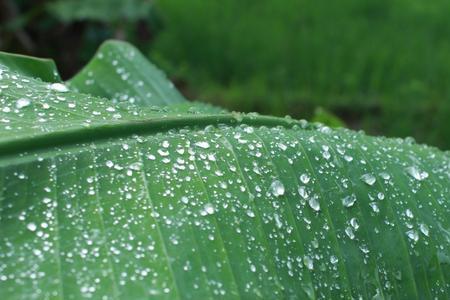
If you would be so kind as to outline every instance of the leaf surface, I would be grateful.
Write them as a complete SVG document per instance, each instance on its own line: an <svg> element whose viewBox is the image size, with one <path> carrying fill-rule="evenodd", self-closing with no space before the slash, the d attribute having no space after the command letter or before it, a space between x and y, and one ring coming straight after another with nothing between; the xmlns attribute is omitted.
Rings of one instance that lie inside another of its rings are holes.
<svg viewBox="0 0 450 300"><path fill-rule="evenodd" d="M72 79L68 81L69 85L81 92L100 97L108 98L116 103L121 102L133 103L140 106L153 105L164 106L172 104L184 102L184 97L177 91L172 82L167 79L164 73L148 61L136 48L129 44L121 41L110 40L103 43L92 60L76 75Z"/></svg>
<svg viewBox="0 0 450 300"><path fill-rule="evenodd" d="M3 67L0 86L0 290L4 299L71 299L90 298L121 299L147 298L162 299L347 299L351 298L448 299L450 291L450 198L450 156L436 149L402 140L371 137L345 129L333 129L290 119L209 111L202 108L144 107L127 103L115 104L109 100L75 92L72 87L50 84L25 76Z"/></svg>

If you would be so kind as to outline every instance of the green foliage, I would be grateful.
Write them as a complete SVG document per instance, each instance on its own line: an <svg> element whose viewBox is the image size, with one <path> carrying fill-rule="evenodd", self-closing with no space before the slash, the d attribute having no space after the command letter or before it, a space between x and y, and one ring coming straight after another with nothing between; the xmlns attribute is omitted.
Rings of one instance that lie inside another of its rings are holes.
<svg viewBox="0 0 450 300"><path fill-rule="evenodd" d="M435 148L416 144L409 140L376 138L344 129L334 129L288 118L232 113L180 99L171 104L173 92L164 77L130 45L109 41L99 51L104 57L96 57L79 76L92 71L91 85L51 83L27 76L28 70L43 66L41 61L28 58L30 65L0 64L0 288L4 299L79 299L83 298L126 299L148 298L155 299L358 299L448 299L450 292L450 155ZM114 95L120 87L126 89L126 102L88 95L87 91L104 92L101 96ZM131 102L140 97L141 85L132 84L146 77L145 88L161 92L157 96ZM103 87L110 85L113 93ZM116 77L129 72L130 76Z"/></svg>
<svg viewBox="0 0 450 300"><path fill-rule="evenodd" d="M346 118L347 123L365 129L370 132L404 136L411 135L422 141L449 148L450 123L446 120L450 114L450 96L448 82L450 78L450 24L447 13L450 8L449 1L400 0L388 1L384 0L302 1L293 0L281 1L266 0L245 2L236 0L227 1L167 0L156 3L165 25L156 40L151 55L166 65L171 74L176 74L191 83L191 88L198 93L198 97L236 109L283 115L287 114L310 119L317 105Z"/></svg>
<svg viewBox="0 0 450 300"><path fill-rule="evenodd" d="M65 22L70 22L82 20L87 20L100 21L108 23L114 23L128 21L135 21L148 16L152 6L152 1L148 0L76 0L59 0L54 2L50 2L47 7L50 12Z"/></svg>

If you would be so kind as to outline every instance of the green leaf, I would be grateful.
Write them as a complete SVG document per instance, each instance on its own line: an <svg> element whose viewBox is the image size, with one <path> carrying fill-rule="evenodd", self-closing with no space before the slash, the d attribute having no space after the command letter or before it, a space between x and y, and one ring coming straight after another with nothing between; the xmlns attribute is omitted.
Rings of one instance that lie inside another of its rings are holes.
<svg viewBox="0 0 450 300"><path fill-rule="evenodd" d="M352 299L448 299L450 291L450 267L448 260L450 249L450 155L433 148L416 144L408 140L376 138L344 129L334 129L291 119L186 109L149 107L113 102L73 91L60 84L51 85L1 67L0 82L0 290L4 299L78 299L82 298L129 299L145 298L158 299Z"/></svg>
<svg viewBox="0 0 450 300"><path fill-rule="evenodd" d="M181 103L185 101L183 97L175 88L173 84L166 77L163 72L158 69L145 58L136 48L129 44L121 41L110 40L103 43L94 57L83 70L80 71L75 77L68 81L69 85L80 92L110 99L116 102L128 102L143 106L152 105L164 106L170 104Z"/></svg>
<svg viewBox="0 0 450 300"><path fill-rule="evenodd" d="M0 64L8 67L24 75L29 76L35 78L39 78L44 81L49 82L60 82L61 80L55 64L53 60L49 59L39 58L33 57L17 54L13 54L0 51Z"/></svg>

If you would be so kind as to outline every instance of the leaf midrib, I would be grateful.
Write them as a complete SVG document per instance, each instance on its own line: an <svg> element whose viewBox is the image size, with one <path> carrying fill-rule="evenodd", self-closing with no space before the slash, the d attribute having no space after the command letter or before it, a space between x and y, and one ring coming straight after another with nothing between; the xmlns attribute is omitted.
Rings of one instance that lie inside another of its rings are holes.
<svg viewBox="0 0 450 300"><path fill-rule="evenodd" d="M145 120L116 121L91 125L85 127L67 128L50 132L39 133L32 136L20 136L16 138L6 139L0 142L0 160L8 156L13 156L21 153L47 149L63 146L74 145L87 142L98 141L104 141L113 138L125 137L137 134L152 134L160 132L165 132L172 129L180 129L188 127L205 127L209 125L227 125L234 126L238 125L261 126L275 127L280 126L287 128L291 128L295 125L300 125L299 121L267 116L240 115L230 114L213 114L209 115L177 116L161 117Z"/></svg>

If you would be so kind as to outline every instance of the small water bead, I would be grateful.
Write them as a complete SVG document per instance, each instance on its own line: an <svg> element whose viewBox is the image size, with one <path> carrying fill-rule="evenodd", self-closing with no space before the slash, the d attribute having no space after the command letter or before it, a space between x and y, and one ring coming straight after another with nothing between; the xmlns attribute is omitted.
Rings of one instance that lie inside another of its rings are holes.
<svg viewBox="0 0 450 300"><path fill-rule="evenodd" d="M411 167L406 168L406 171L409 175L417 180L421 181L427 178L428 178L429 174L425 171L422 171L415 166L411 166Z"/></svg>
<svg viewBox="0 0 450 300"><path fill-rule="evenodd" d="M310 182L310 178L308 174L304 173L306 174L302 174L300 177L300 179L303 184L308 184Z"/></svg>
<svg viewBox="0 0 450 300"><path fill-rule="evenodd" d="M278 180L274 180L271 184L270 189L271 193L276 197L280 197L280 196L284 195L285 191L285 188L282 182Z"/></svg>
<svg viewBox="0 0 450 300"><path fill-rule="evenodd" d="M35 223L28 223L26 227L27 227L27 229L33 232L37 229L37 227Z"/></svg>
<svg viewBox="0 0 450 300"><path fill-rule="evenodd" d="M311 197L308 201L309 206L315 211L317 212L320 211L321 207L320 209L320 204L317 198L318 197Z"/></svg>
<svg viewBox="0 0 450 300"><path fill-rule="evenodd" d="M362 175L360 178L363 182L370 186L373 186L375 184L376 180L375 176L369 173Z"/></svg>
<svg viewBox="0 0 450 300"><path fill-rule="evenodd" d="M31 101L29 99L25 98L21 98L16 101L16 108L19 109L29 106L31 103Z"/></svg>
<svg viewBox="0 0 450 300"><path fill-rule="evenodd" d="M342 204L346 207L352 207L356 201L357 200L355 195L354 194L346 196L342 200Z"/></svg>
<svg viewBox="0 0 450 300"><path fill-rule="evenodd" d="M61 83L51 83L53 84L49 84L48 87L49 89L59 92L68 92L69 90L66 85L65 85Z"/></svg>
<svg viewBox="0 0 450 300"><path fill-rule="evenodd" d="M410 239L415 242L417 242L419 240L419 236L417 231L412 229L412 230L407 231L406 234L408 237Z"/></svg>
<svg viewBox="0 0 450 300"><path fill-rule="evenodd" d="M111 161L109 159L106 163L106 165L108 168L112 168L114 165L115 164Z"/></svg>

